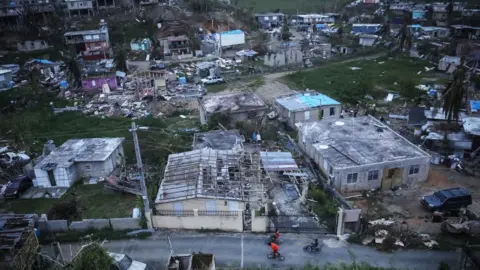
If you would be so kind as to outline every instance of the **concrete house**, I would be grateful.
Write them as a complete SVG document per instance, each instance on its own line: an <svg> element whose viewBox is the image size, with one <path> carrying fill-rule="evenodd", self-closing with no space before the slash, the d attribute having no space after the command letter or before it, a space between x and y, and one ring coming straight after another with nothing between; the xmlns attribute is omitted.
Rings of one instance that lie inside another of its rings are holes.
<svg viewBox="0 0 480 270"><path fill-rule="evenodd" d="M259 13L255 14L255 17L258 23L264 28L276 27L280 26L283 22L286 16L282 13L265 12L267 13Z"/></svg>
<svg viewBox="0 0 480 270"><path fill-rule="evenodd" d="M105 21L101 20L100 24L100 28L95 30L75 31L65 33L64 36L66 44L74 48L76 53L81 55L84 60L93 60L108 59L113 53L110 45L109 33L107 25Z"/></svg>
<svg viewBox="0 0 480 270"><path fill-rule="evenodd" d="M352 31L353 33L370 34L374 34L378 32L381 29L382 25L380 24L352 24Z"/></svg>
<svg viewBox="0 0 480 270"><path fill-rule="evenodd" d="M453 56L444 56L439 62L437 68L438 70L443 71L450 73L451 73L456 70L457 66L459 66L461 63L461 57Z"/></svg>
<svg viewBox="0 0 480 270"><path fill-rule="evenodd" d="M338 120L330 119L322 121L298 123L298 144L315 162L324 173L328 175L330 185L343 192L348 192L366 190L378 188L387 189L426 180L428 175L430 160L430 156L425 152L395 132L378 120L371 116L360 117Z"/></svg>
<svg viewBox="0 0 480 270"><path fill-rule="evenodd" d="M339 118L341 111L341 104L337 101L323 94L315 92L305 92L303 93L299 93L284 95L275 98L275 102L276 110L280 118L285 120L288 125L293 128L296 128L295 124L302 122L309 122L318 121L324 119L335 119Z"/></svg>
<svg viewBox="0 0 480 270"><path fill-rule="evenodd" d="M246 169L241 161L244 153L230 150L216 150L205 148L187 152L171 154L168 159L163 179L161 182L155 202L155 207L157 215L153 217L153 222L156 227L167 228L194 229L218 229L232 231L243 231L243 212L246 202L252 199L254 192L248 192L249 187L254 188L260 188L253 181L247 186L248 179L242 171Z"/></svg>
<svg viewBox="0 0 480 270"><path fill-rule="evenodd" d="M429 26L427 27L422 27L421 30L423 34L428 35L431 37L436 38L445 38L449 36L450 32L448 28L438 27Z"/></svg>
<svg viewBox="0 0 480 270"><path fill-rule="evenodd" d="M26 40L28 41L17 42L17 50L21 52L31 52L36 51L49 49L47 48L51 47L43 40Z"/></svg>
<svg viewBox="0 0 480 270"><path fill-rule="evenodd" d="M239 130L216 130L207 132L195 133L194 135L192 147L194 150L199 149L207 148L217 150L234 150L239 151L244 149L243 144L245 138L240 134Z"/></svg>
<svg viewBox="0 0 480 270"><path fill-rule="evenodd" d="M304 62L303 57L303 53L300 49L300 48L295 47L291 47L284 50L273 53L267 53L264 57L264 65L274 67L279 67L287 65L302 65Z"/></svg>
<svg viewBox="0 0 480 270"><path fill-rule="evenodd" d="M130 43L130 47L132 51L142 51L149 52L152 46L152 43L150 39L146 38L142 39L133 39Z"/></svg>
<svg viewBox="0 0 480 270"><path fill-rule="evenodd" d="M91 0L65 0L66 7L69 17L73 15L87 15L91 16L94 15L94 8L93 1Z"/></svg>
<svg viewBox="0 0 480 270"><path fill-rule="evenodd" d="M191 49L190 43L190 39L185 35L181 35L177 36L169 36L162 39L160 41L163 46L165 59L180 59L189 58L193 57L193 53Z"/></svg>
<svg viewBox="0 0 480 270"><path fill-rule="evenodd" d="M233 93L224 95L206 96L198 99L199 103L200 117L201 124L207 124L210 116L215 113L221 113L228 114L231 118L231 124L234 125L237 121L254 120L263 120L268 108L266 105L258 96L251 92L240 92L238 93Z"/></svg>
<svg viewBox="0 0 480 270"><path fill-rule="evenodd" d="M71 139L67 141L59 147L55 149L33 168L36 178L34 184L35 186L52 187L50 186L69 187L80 178L97 177L104 177L110 174L118 167L125 163L125 159L122 144L125 138L91 138L87 139Z"/></svg>

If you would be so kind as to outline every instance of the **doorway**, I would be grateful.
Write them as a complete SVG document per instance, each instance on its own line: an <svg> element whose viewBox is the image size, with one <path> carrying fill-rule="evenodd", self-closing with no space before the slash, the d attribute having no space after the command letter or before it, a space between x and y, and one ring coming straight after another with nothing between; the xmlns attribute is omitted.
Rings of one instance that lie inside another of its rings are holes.
<svg viewBox="0 0 480 270"><path fill-rule="evenodd" d="M56 182L54 175L54 171L51 169L47 171L49 181L51 186L55 186L57 185Z"/></svg>
<svg viewBox="0 0 480 270"><path fill-rule="evenodd" d="M383 170L383 174L381 188L384 189L391 189L391 188L400 186L403 182L403 168L387 168Z"/></svg>

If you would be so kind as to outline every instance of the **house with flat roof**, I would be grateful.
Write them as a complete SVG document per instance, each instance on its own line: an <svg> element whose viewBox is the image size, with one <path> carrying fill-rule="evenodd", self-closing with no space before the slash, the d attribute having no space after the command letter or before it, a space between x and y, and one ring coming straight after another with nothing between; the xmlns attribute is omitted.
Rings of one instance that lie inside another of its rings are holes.
<svg viewBox="0 0 480 270"><path fill-rule="evenodd" d="M262 121L267 111L268 107L258 96L251 92L240 92L236 93L232 93L223 95L205 96L198 99L200 114L200 121L202 125L207 124L210 117L216 113L227 114L231 119L231 124L234 125L237 121L256 120Z"/></svg>
<svg viewBox="0 0 480 270"><path fill-rule="evenodd" d="M255 14L255 18L258 23L264 28L276 27L280 26L283 22L285 18L285 14L281 13L265 12L267 13L259 13Z"/></svg>
<svg viewBox="0 0 480 270"><path fill-rule="evenodd" d="M55 149L46 156L34 167L35 178L34 183L35 186L49 187L55 186L64 187L69 187L79 179L91 177L105 177L111 174L117 168L125 163L125 158L122 144L125 138L89 138L87 139L72 139L68 140L59 147Z"/></svg>
<svg viewBox="0 0 480 270"><path fill-rule="evenodd" d="M352 24L352 33L369 34L374 34L378 32L381 29L382 25L380 24Z"/></svg>
<svg viewBox="0 0 480 270"><path fill-rule="evenodd" d="M388 189L427 180L430 162L430 155L398 134L380 121L371 116L340 119L329 119L321 121L297 123L298 133L298 144L329 178L329 185L343 192L359 191L379 188Z"/></svg>
<svg viewBox="0 0 480 270"><path fill-rule="evenodd" d="M108 28L106 22L103 20L101 20L99 29L79 31L73 31L64 33L65 43L69 46L73 47L76 53L82 56L83 60L95 60L108 59L113 54L110 42Z"/></svg>
<svg viewBox="0 0 480 270"><path fill-rule="evenodd" d="M212 131L204 132L194 134L193 142L192 146L193 150L207 148L217 150L243 150L243 143L245 139L240 133L239 130L216 130Z"/></svg>
<svg viewBox="0 0 480 270"><path fill-rule="evenodd" d="M291 128L296 128L295 123L318 121L324 119L336 119L340 117L341 109L341 104L337 101L323 94L315 92L305 92L301 93L297 93L284 95L275 98L275 105L277 113L281 120L285 121Z"/></svg>

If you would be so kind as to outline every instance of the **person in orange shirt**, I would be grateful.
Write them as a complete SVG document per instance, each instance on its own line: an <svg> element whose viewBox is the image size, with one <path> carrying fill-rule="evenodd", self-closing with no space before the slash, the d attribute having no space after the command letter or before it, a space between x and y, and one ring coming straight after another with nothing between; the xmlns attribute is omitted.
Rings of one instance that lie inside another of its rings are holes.
<svg viewBox="0 0 480 270"><path fill-rule="evenodd" d="M270 242L270 246L272 250L273 255L276 257L278 257L280 255L279 252L279 246L276 244L272 242Z"/></svg>

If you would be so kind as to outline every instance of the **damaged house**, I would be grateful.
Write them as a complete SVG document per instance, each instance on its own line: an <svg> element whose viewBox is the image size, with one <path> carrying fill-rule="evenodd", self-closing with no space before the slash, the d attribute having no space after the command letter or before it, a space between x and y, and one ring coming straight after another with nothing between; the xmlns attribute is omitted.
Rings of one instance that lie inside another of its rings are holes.
<svg viewBox="0 0 480 270"><path fill-rule="evenodd" d="M199 103L200 117L200 121L202 125L207 124L211 115L217 113L227 114L231 119L230 123L233 125L238 121L255 120L263 120L268 108L266 105L258 96L251 92L240 92L238 93L234 93L223 95L207 96L198 99Z"/></svg>
<svg viewBox="0 0 480 270"><path fill-rule="evenodd" d="M112 52L107 24L103 19L100 23L100 28L95 30L75 31L65 33L64 36L66 44L74 48L75 52L81 56L85 60L94 60L107 59L112 57Z"/></svg>
<svg viewBox="0 0 480 270"><path fill-rule="evenodd" d="M34 186L50 187L52 186L69 187L80 178L97 177L105 177L111 174L117 167L121 167L125 162L125 158L122 144L125 138L91 138L87 139L71 139L52 151L39 162L34 168L35 175Z"/></svg>
<svg viewBox="0 0 480 270"><path fill-rule="evenodd" d="M324 119L335 118L339 118L341 110L341 104L337 101L323 94L315 92L306 92L302 93L299 93L283 95L275 98L275 104L276 110L280 118L287 123L290 127L295 128L295 124L301 122L305 122L318 121Z"/></svg>
<svg viewBox="0 0 480 270"><path fill-rule="evenodd" d="M199 133L195 133L192 146L193 150L207 148L217 150L244 150L243 143L246 139L240 134L239 130L215 130L213 131L203 132Z"/></svg>
<svg viewBox="0 0 480 270"><path fill-rule="evenodd" d="M259 176L248 169L247 164L251 164L251 155L244 152L237 152L230 150L216 150L204 148L187 152L171 154L168 159L163 179L161 182L155 202L155 208L158 215L154 215L153 220L154 226L158 228L201 229L219 229L229 231L243 231L243 212L248 201L260 201L263 195L263 185L258 182Z"/></svg>
<svg viewBox="0 0 480 270"><path fill-rule="evenodd" d="M315 162L324 173L328 175L330 185L343 192L359 191L379 188L388 189L427 180L431 156L395 132L378 120L371 116L353 118L337 120L331 119L315 122L296 123L298 130L298 144Z"/></svg>

